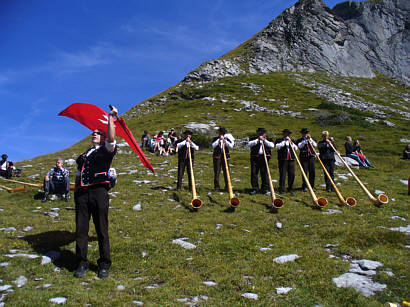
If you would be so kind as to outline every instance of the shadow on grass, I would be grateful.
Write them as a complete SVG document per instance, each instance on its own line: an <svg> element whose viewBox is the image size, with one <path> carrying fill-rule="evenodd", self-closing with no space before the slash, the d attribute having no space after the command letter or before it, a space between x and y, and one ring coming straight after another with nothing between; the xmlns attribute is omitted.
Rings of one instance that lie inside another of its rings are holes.
<svg viewBox="0 0 410 307"><path fill-rule="evenodd" d="M48 231L46 232L32 235L28 235L19 239L26 241L37 253L50 257L56 266L65 268L70 271L73 272L76 268L77 263L75 254L71 251L65 249L61 250L62 247L71 243L75 241L75 233L67 231ZM91 264L89 268L93 271L97 271L97 266ZM95 241L98 239L94 236L89 237L89 241Z"/></svg>

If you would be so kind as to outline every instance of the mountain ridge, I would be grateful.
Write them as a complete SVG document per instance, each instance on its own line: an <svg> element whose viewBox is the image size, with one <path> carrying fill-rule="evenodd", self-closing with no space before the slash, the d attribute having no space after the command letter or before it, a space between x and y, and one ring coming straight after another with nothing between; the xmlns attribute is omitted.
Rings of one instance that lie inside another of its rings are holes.
<svg viewBox="0 0 410 307"><path fill-rule="evenodd" d="M325 71L343 76L373 78L377 73L386 75L403 82L410 84L410 64L407 56L410 50L410 35L408 15L410 10L409 4L401 0L388 0L357 2L350 1L339 3L332 9L326 6L322 0L300 0L291 7L285 10L262 30L253 37L218 59L207 61L186 75L183 81L209 81L242 74L265 74L278 71L311 72Z"/></svg>

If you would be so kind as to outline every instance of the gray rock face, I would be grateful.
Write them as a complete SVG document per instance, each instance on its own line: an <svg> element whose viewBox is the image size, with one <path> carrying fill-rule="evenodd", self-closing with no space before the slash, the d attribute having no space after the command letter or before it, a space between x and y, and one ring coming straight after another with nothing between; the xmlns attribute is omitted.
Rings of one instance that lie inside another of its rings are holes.
<svg viewBox="0 0 410 307"><path fill-rule="evenodd" d="M230 76L235 76L246 73L245 70L252 74L261 73L269 73L279 71L290 71L309 72L324 71L345 76L365 77L369 78L374 77L376 73L382 73L410 84L410 62L408 58L410 47L408 20L406 19L410 12L408 1L404 0L388 0L357 2L350 1L337 4L332 11L320 0L301 0L293 6L287 9L274 20L262 31L251 40L242 46L243 50L236 58L208 61L187 75L183 81L208 81Z"/></svg>

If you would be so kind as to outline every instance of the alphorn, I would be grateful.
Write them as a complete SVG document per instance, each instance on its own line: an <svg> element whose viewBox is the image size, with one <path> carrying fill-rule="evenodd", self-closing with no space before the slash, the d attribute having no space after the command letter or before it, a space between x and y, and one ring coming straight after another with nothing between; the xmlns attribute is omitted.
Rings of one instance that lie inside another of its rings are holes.
<svg viewBox="0 0 410 307"><path fill-rule="evenodd" d="M7 186L0 185L0 189L1 188L9 192L10 193L14 192L13 191L13 188L5 187Z"/></svg>
<svg viewBox="0 0 410 307"><path fill-rule="evenodd" d="M189 161L191 178L192 197L191 204L192 208L197 209L201 208L202 204L202 202L198 197L197 199L196 191L194 175L193 170L193 165L192 161L191 154L190 144L187 144L188 150Z"/></svg>
<svg viewBox="0 0 410 307"><path fill-rule="evenodd" d="M352 170L347 163L340 154L331 143L330 141L329 144L334 151L342 161L352 175L358 183L364 192L366 193L373 204L378 204L382 205L383 204L387 204L389 200L387 196L383 194L378 195L378 198L375 198L364 185Z"/></svg>
<svg viewBox="0 0 410 307"><path fill-rule="evenodd" d="M42 184L37 184L24 182L10 179L5 179L3 178L4 180L15 183L19 183L26 186L34 187L38 188L43 189L44 185ZM70 184L70 190L74 190L75 185L74 184Z"/></svg>
<svg viewBox="0 0 410 307"><path fill-rule="evenodd" d="M352 207L356 205L356 200L353 198L349 197L346 199L343 197L336 185L319 156L319 155L314 148L314 147L310 141L308 141L310 144L316 157L317 157L323 169L333 188L341 204L346 205L350 207Z"/></svg>
<svg viewBox="0 0 410 307"><path fill-rule="evenodd" d="M325 198L320 197L319 199L314 192L306 175L304 171L300 161L293 147L292 148L293 142L291 141L289 141L290 145L290 147L294 155L299 167L301 172L309 191L313 201L315 205L321 208L327 206L328 202Z"/></svg>
<svg viewBox="0 0 410 307"><path fill-rule="evenodd" d="M266 166L268 177L271 194L272 207L278 209L282 208L284 204L283 200L276 197L275 193L271 176L268 162L265 150L264 142L262 142L262 146L264 155L264 158Z"/></svg>
<svg viewBox="0 0 410 307"><path fill-rule="evenodd" d="M227 180L227 185L229 194L230 202L230 207L232 208L236 208L239 206L240 202L240 200L234 196L229 169L229 168L226 155L225 146L224 142L222 142L222 148L225 165L226 174Z"/></svg>

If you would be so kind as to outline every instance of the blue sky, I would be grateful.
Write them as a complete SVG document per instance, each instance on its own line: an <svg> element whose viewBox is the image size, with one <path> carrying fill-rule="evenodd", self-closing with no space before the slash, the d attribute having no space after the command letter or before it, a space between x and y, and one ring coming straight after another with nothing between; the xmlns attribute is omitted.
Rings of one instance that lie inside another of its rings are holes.
<svg viewBox="0 0 410 307"><path fill-rule="evenodd" d="M179 82L187 73L207 60L219 57L257 33L285 9L293 5L297 1L273 0L212 0L206 1L168 0L134 1L82 0L59 1L51 0L0 0L0 96L2 120L0 153L8 153L10 161L19 161L40 155L55 152L73 144L89 134L87 129L71 119L56 116L59 112L72 103L83 102L95 104L107 110L109 104L116 105L122 114L139 102ZM327 0L326 4L331 7L341 1Z"/></svg>

